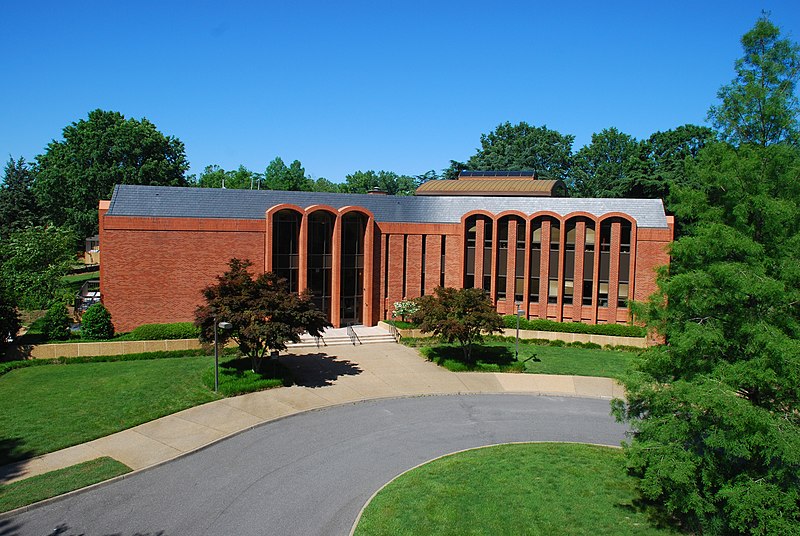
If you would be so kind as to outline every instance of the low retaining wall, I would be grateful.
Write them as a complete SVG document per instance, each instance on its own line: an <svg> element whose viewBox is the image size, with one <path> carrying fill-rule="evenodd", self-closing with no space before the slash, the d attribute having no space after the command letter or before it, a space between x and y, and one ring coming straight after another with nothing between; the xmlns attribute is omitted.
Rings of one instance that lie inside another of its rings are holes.
<svg viewBox="0 0 800 536"><path fill-rule="evenodd" d="M162 351L175 351L199 349L201 346L198 339L178 339L176 340L139 341L93 342L50 344L43 344L30 347L30 357L36 359L51 359L61 357L79 357L129 354Z"/></svg>
<svg viewBox="0 0 800 536"><path fill-rule="evenodd" d="M617 346L621 345L641 348L645 348L648 346L646 337L636 337L614 336L592 334L559 332L531 330L526 330L520 329L519 332L520 339L535 339L560 340L570 343L570 342L593 343L603 346L608 345ZM397 329L401 337L426 337L431 334L424 334L418 329ZM503 332L503 336L512 337L516 337L516 329L512 328L505 328ZM384 322L379 322L379 326L384 327L384 329L391 330L391 326Z"/></svg>

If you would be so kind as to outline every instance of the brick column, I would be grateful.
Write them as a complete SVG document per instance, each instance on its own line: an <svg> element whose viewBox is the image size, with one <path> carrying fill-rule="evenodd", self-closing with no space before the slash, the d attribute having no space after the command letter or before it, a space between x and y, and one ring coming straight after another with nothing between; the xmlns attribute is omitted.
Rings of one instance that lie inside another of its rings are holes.
<svg viewBox="0 0 800 536"><path fill-rule="evenodd" d="M342 252L342 216L338 213L335 218L332 241L332 255L331 259L332 263L331 292L331 322L334 327L341 327L341 274Z"/></svg>
<svg viewBox="0 0 800 536"><path fill-rule="evenodd" d="M373 307L375 295L374 274L375 261L374 257L375 251L374 243L375 235L375 227L373 218L369 217L367 220L364 239L363 272L363 281L362 298L363 302L362 313L362 323L366 326L371 326L375 324L373 320Z"/></svg>
<svg viewBox="0 0 800 536"><path fill-rule="evenodd" d="M301 218L300 224L298 244L298 291L302 292L307 289L308 285L308 214L304 213Z"/></svg>
<svg viewBox="0 0 800 536"><path fill-rule="evenodd" d="M616 323L617 305L618 301L619 269L619 257L621 233L621 223L618 221L613 221L611 228L610 265L609 278L608 307L608 323Z"/></svg>
<svg viewBox="0 0 800 536"><path fill-rule="evenodd" d="M491 302L495 305L497 302L497 291L496 287L497 277L497 266L499 226L499 220L493 218L490 265L491 273L489 294Z"/></svg>
<svg viewBox="0 0 800 536"><path fill-rule="evenodd" d="M563 296L564 274L565 251L566 237L566 222L559 222L559 227L560 231L559 236L559 245L558 270L557 289L556 316L555 320L559 322L563 321Z"/></svg>
<svg viewBox="0 0 800 536"><path fill-rule="evenodd" d="M425 294L433 294L434 288L440 286L441 262L441 247L442 235L426 235L426 242L425 291Z"/></svg>
<svg viewBox="0 0 800 536"><path fill-rule="evenodd" d="M551 220L545 218L542 223L542 234L540 262L540 281L539 304L539 309L538 318L547 318L547 312L549 292L549 269L550 247L550 234Z"/></svg>
<svg viewBox="0 0 800 536"><path fill-rule="evenodd" d="M464 235L446 235L445 240L445 287L462 288L464 280L464 264L465 254Z"/></svg>
<svg viewBox="0 0 800 536"><path fill-rule="evenodd" d="M484 248L485 226L485 222L482 218L478 218L476 224L475 259L474 275L475 279L475 288L482 288L483 284L483 256Z"/></svg>
<svg viewBox="0 0 800 536"><path fill-rule="evenodd" d="M531 249L531 245L533 224L533 220L527 220L525 223L525 240L524 261L524 265L523 269L524 273L523 298L521 308L525 313L525 318L527 319L529 315L529 309L530 303L529 299L530 291L530 271Z"/></svg>
<svg viewBox="0 0 800 536"><path fill-rule="evenodd" d="M264 262L263 268L265 273L273 271L272 254L273 219L275 215L268 212L265 215L265 239Z"/></svg>
<svg viewBox="0 0 800 536"><path fill-rule="evenodd" d="M388 245L389 249L388 262L388 279L387 314L390 319L393 308L393 304L403 298L403 264L405 255L404 246L404 235L398 234L393 234L388 236Z"/></svg>
<svg viewBox="0 0 800 536"><path fill-rule="evenodd" d="M573 278L574 283L572 317L573 320L582 320L582 301L584 266L583 268L585 248L585 231L586 225L583 220L579 220L576 224L575 262Z"/></svg>
<svg viewBox="0 0 800 536"><path fill-rule="evenodd" d="M514 218L508 218L508 242L506 272L506 301L505 314L516 314L515 299L514 300L516 277L516 249L517 227L517 220Z"/></svg>
<svg viewBox="0 0 800 536"><path fill-rule="evenodd" d="M419 297L421 292L421 288L422 270L421 266L422 262L422 235L408 235L407 240L406 263L406 291L405 298L410 299Z"/></svg>

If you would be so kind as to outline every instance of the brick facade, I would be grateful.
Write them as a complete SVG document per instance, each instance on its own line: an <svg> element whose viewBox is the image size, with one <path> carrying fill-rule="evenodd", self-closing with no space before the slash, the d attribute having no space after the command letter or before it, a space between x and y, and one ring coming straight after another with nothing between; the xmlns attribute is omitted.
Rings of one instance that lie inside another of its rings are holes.
<svg viewBox="0 0 800 536"><path fill-rule="evenodd" d="M666 228L638 228L635 220L623 213L611 213L598 217L585 213L573 213L562 216L551 212L493 214L482 210L466 213L460 223L418 223L377 221L370 212L355 205L338 210L330 206L276 205L265 211L263 220L245 219L107 216L108 202L100 202L100 238L102 251L101 284L102 300L111 313L117 331L126 332L142 324L192 321L196 307L202 303L201 291L226 269L230 258L250 259L255 273L273 269L273 220L279 211L288 211L296 217L298 231L299 289L309 287L309 217L319 209L330 213L335 221L331 246L331 321L336 325L343 323L342 266L344 252L342 222L344 214L358 214L366 226L360 239L363 255L361 322L367 326L391 317L394 302L432 292L443 280L446 287L463 287L468 271L474 272L474 287L484 287L484 275L489 276L487 292L502 314L514 314L520 287L522 291L520 306L527 317L593 323L623 323L629 320L628 308L618 299L622 255L628 255L628 297L643 301L656 290L656 268L669 263L667 247L673 236L673 220L668 216ZM538 301L530 278L534 225L541 225ZM574 258L572 303L565 303L565 270L567 247ZM475 266L466 267L466 224L475 221ZM608 295L599 300L601 265L601 246L608 251ZM506 262L499 262L499 228L508 222ZM583 265L587 246L587 229L595 230L593 265ZM610 243L600 245L601 226L610 223ZM526 246L517 252L517 222L525 227L518 243ZM584 279L591 280L592 296L583 296ZM623 226L630 231L630 245L621 244ZM505 266L505 282L498 283L498 270ZM568 243L567 230L574 223L574 240ZM558 226L559 238L550 240Z"/></svg>

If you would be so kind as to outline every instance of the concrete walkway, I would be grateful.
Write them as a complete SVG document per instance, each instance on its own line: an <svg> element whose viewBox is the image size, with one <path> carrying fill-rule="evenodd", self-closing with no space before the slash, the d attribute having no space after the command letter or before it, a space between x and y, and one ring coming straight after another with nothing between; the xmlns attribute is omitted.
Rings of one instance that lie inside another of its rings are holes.
<svg viewBox="0 0 800 536"><path fill-rule="evenodd" d="M453 373L425 360L413 349L398 344L384 343L371 345L299 349L280 357L281 362L295 373L298 385L223 399L192 408L86 443L0 468L0 483L8 483L104 456L109 456L136 470L160 464L266 422L310 410L372 399L429 395L487 393L513 393L585 397L609 399L625 395L622 387L613 380L606 378L503 373Z"/></svg>

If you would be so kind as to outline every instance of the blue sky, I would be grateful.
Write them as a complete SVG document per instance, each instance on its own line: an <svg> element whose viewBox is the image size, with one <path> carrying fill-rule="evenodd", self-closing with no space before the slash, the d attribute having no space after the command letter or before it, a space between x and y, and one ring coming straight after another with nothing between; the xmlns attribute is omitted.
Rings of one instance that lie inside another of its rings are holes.
<svg viewBox="0 0 800 536"><path fill-rule="evenodd" d="M800 9L796 1L544 2L367 2L113 1L49 2L3 0L0 4L0 156L33 159L52 139L60 139L63 127L99 108L153 121L161 132L182 139L194 174L213 163L230 170L240 164L259 172L276 156L302 162L308 174L339 182L352 171L372 169L414 174L446 168L450 159L464 160L476 152L481 136L505 121L542 125L575 136L574 151L590 141L592 133L612 126L639 138L686 123L702 123L719 87L734 78L733 63L742 54L739 40L765 8L787 36L800 42Z"/></svg>

